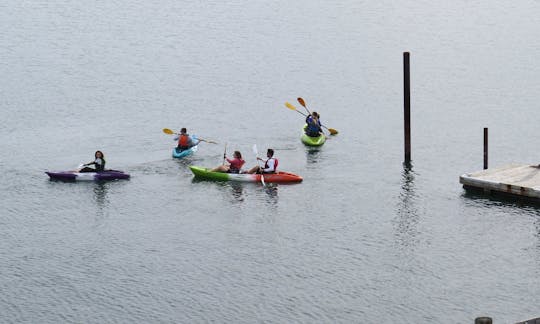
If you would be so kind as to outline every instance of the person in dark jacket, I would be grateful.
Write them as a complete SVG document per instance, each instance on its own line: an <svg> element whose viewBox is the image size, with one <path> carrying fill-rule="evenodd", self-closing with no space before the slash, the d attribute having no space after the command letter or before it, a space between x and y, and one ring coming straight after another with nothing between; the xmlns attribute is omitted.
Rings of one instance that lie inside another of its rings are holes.
<svg viewBox="0 0 540 324"><path fill-rule="evenodd" d="M306 129L305 127L305 134L311 137L316 137L320 136L323 132L322 128L321 127L320 116L317 112L313 111L311 114L307 116L305 121L307 125Z"/></svg>
<svg viewBox="0 0 540 324"><path fill-rule="evenodd" d="M104 154L100 151L99 150L95 152L95 157L94 161L84 164L82 165L85 167L78 171L80 172L100 172L105 170L105 164L106 162L104 158ZM87 167L94 164L95 168Z"/></svg>

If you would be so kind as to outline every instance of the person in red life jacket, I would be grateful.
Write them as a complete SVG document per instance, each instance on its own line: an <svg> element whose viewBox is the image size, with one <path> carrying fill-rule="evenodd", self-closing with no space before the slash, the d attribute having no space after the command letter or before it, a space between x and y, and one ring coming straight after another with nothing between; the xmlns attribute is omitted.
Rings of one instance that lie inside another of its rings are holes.
<svg viewBox="0 0 540 324"><path fill-rule="evenodd" d="M224 154L224 159L230 164L228 165L221 165L211 170L213 172L237 173L240 173L241 169L245 162L242 158L242 156L240 152L239 151L235 151L233 155L233 159L231 159L227 158L226 154Z"/></svg>
<svg viewBox="0 0 540 324"><path fill-rule="evenodd" d="M187 135L187 129L185 128L181 128L180 134L173 139L178 142L177 149L181 151L184 150L188 149L198 144L199 142L198 140L194 140L188 133Z"/></svg>
<svg viewBox="0 0 540 324"><path fill-rule="evenodd" d="M268 149L267 152L267 157L268 159L266 161L258 157L257 156L257 160L263 161L265 162L264 167L256 166L247 171L246 173L252 174L253 173L274 173L277 171L278 161L277 159L273 157L274 153L274 149Z"/></svg>

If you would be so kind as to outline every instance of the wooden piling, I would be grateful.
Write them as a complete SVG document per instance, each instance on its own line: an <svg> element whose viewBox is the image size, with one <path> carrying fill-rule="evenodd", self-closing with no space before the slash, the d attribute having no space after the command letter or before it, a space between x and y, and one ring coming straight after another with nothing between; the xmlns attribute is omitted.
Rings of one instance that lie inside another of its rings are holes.
<svg viewBox="0 0 540 324"><path fill-rule="evenodd" d="M483 137L483 170L488 169L488 128L484 128Z"/></svg>
<svg viewBox="0 0 540 324"><path fill-rule="evenodd" d="M410 75L409 52L404 52L403 55L404 81L404 145L405 159L404 163L409 166L411 159L411 153L410 116Z"/></svg>
<svg viewBox="0 0 540 324"><path fill-rule="evenodd" d="M476 318L474 323L477 324L492 324L492 318L488 317L479 317L477 318Z"/></svg>

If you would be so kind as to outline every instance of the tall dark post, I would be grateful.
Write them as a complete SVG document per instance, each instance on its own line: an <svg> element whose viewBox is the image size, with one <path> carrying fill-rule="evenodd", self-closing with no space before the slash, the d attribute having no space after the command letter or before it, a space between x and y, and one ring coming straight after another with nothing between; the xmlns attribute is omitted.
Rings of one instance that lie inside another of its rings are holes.
<svg viewBox="0 0 540 324"><path fill-rule="evenodd" d="M488 128L484 128L483 137L483 168L484 170L488 168Z"/></svg>
<svg viewBox="0 0 540 324"><path fill-rule="evenodd" d="M411 160L411 147L410 124L410 71L409 56L409 52L404 52L403 55L404 79L404 143L405 159L404 163L409 165Z"/></svg>
<svg viewBox="0 0 540 324"><path fill-rule="evenodd" d="M492 318L488 317L479 317L475 319L475 324L492 324Z"/></svg>

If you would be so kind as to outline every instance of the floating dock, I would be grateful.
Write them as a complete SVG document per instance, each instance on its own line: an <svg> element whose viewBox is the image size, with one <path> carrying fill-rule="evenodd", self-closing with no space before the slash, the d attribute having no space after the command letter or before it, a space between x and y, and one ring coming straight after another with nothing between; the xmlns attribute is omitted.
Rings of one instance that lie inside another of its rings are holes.
<svg viewBox="0 0 540 324"><path fill-rule="evenodd" d="M525 321L517 323L515 324L540 324L540 317L538 318L532 319Z"/></svg>
<svg viewBox="0 0 540 324"><path fill-rule="evenodd" d="M540 167L537 165L527 165L512 164L501 167L483 170L477 172L464 174L460 176L460 182L466 190L477 191L481 191L487 194L500 194L537 202L540 202Z"/></svg>

